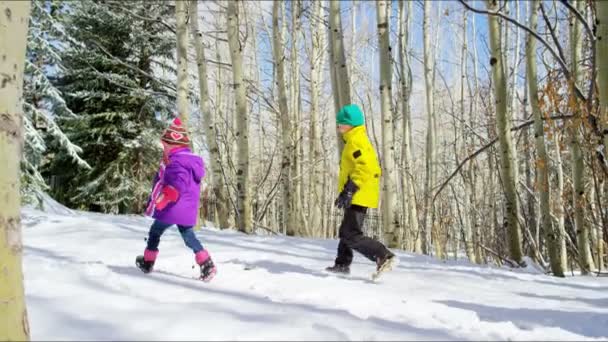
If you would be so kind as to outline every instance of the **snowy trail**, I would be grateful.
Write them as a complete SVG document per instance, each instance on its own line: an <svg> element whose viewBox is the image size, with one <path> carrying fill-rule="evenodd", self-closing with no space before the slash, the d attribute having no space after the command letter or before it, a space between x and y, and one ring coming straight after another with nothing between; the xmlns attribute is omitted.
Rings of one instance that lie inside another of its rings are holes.
<svg viewBox="0 0 608 342"><path fill-rule="evenodd" d="M247 236L234 232L205 228L197 233L218 265L218 275L210 284L191 279L197 274L191 253L184 245L176 229L169 230L163 237L154 274L145 275L133 266L135 256L142 253L150 220L140 217L61 212L55 215L24 208L23 213L26 294L33 340L414 340L557 340L608 339L608 278L582 277L557 279L537 273L530 269L514 271L453 261L443 262L409 253L398 253L400 265L376 284L368 280L375 265L356 255L351 276L345 278L329 275L321 271L334 260L336 242L285 237Z"/></svg>

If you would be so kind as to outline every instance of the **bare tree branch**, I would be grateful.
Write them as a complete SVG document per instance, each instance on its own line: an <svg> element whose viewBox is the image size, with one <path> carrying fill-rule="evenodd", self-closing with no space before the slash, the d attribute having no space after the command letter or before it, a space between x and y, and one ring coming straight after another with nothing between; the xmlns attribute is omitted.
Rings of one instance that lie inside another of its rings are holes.
<svg viewBox="0 0 608 342"><path fill-rule="evenodd" d="M433 197L433 203L439 194L444 190L446 186L459 172L466 164L469 161L475 158L480 154L495 144L499 140L496 138L491 141L472 154L465 158L458 166L442 184L437 191ZM511 131L517 131L527 127L533 124L535 120L531 120L512 128L511 127ZM543 118L543 120L561 120L570 119L574 117L571 115L561 115L559 116L552 116L548 118Z"/></svg>
<svg viewBox="0 0 608 342"><path fill-rule="evenodd" d="M533 36L547 48L558 62L562 70L566 76L568 80L572 80L572 76L570 71L567 66L563 58L553 49L551 45L536 32L528 27L522 24L516 20L504 14L499 11L498 12L482 10L471 7L465 0L457 0L462 4L469 10L478 14L483 14L488 15L497 16L511 23L527 32ZM577 96L583 101L587 101L586 97L577 85L575 83L574 88Z"/></svg>
<svg viewBox="0 0 608 342"><path fill-rule="evenodd" d="M560 0L560 1L564 6L568 8L569 11L573 13L576 17L583 25L588 35L593 42L595 41L595 36L593 32L593 30L589 25L589 24L585 19L581 13L566 0Z"/></svg>

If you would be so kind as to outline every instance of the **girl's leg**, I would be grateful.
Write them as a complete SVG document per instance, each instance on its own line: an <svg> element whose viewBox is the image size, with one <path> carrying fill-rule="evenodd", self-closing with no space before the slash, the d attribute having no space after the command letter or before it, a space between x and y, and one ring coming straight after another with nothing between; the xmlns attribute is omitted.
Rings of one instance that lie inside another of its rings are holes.
<svg viewBox="0 0 608 342"><path fill-rule="evenodd" d="M201 243L198 239L194 233L193 228L194 227L188 226L184 226L178 225L178 228L181 235L187 247L189 247L195 253L196 253L204 249Z"/></svg>
<svg viewBox="0 0 608 342"><path fill-rule="evenodd" d="M160 242L160 238L167 228L168 228L173 224L169 224L156 220L155 220L150 229L147 242L147 251L158 252L158 246Z"/></svg>

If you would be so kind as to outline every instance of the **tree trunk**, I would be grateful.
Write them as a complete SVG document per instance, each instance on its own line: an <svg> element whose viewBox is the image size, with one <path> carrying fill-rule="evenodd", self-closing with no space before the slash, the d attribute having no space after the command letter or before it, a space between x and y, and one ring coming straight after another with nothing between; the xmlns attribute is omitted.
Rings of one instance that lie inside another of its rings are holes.
<svg viewBox="0 0 608 342"><path fill-rule="evenodd" d="M294 184L295 188L295 194L293 197L293 204L294 212L297 222L294 223L300 236L310 236L308 218L304 209L304 188L303 149L302 128L300 123L302 122L301 99L300 73L299 50L298 43L301 31L301 0L290 0L292 25L291 32L291 53L290 51L291 67L290 73L291 81L292 116L294 124L292 130L292 143L293 147L292 164L292 174L296 178L291 180Z"/></svg>
<svg viewBox="0 0 608 342"><path fill-rule="evenodd" d="M404 20L405 5L406 1L401 0L399 3L399 21L401 24L399 56L402 75L401 83L402 91L402 116L403 114L402 153L403 173L402 177L404 193L405 197L404 201L405 205L404 210L407 219L405 222L407 230L411 233L412 250L416 253L422 253L422 247L414 189L413 180L411 173L411 125L410 100L412 89L412 78L408 52L408 46L411 29L411 24L412 2L407 0L407 15Z"/></svg>
<svg viewBox="0 0 608 342"><path fill-rule="evenodd" d="M190 2L190 16L191 33L193 37L196 53L198 71L199 89L200 98L199 102L199 106L201 117L205 117L204 122L205 132L209 153L209 169L211 169L211 182L212 190L215 196L218 220L220 228L229 228L229 211L226 193L221 168L221 158L217 141L217 136L215 118L215 113L211 109L209 105L210 101L208 87L208 83L207 64L205 54L205 49L202 39L202 34L199 29L198 16L198 1L194 0Z"/></svg>
<svg viewBox="0 0 608 342"><path fill-rule="evenodd" d="M549 253L550 262L552 271L555 276L564 277L564 271L560 255L561 250L560 247L564 238L553 226L550 207L551 203L551 189L549 185L549 171L551 167L550 160L547 156L544 133L544 129L541 110L539 106L538 93L536 61L536 39L528 34L526 49L526 66L528 86L528 95L534 119L534 130L536 150L538 156L535 164L538 183L537 188L540 200L540 213L542 225ZM537 30L538 16L538 9L540 4L540 0L534 0L531 4L529 18L529 27L533 30Z"/></svg>
<svg viewBox="0 0 608 342"><path fill-rule="evenodd" d="M584 161L583 152L580 145L581 134L580 132L582 120L579 108L579 101L572 90L572 99L574 115L578 117L569 127L570 142L572 162L573 195L574 217L576 228L579 257L579 262L582 268L581 272L586 275L594 269L594 265L589 242L589 230L585 218L585 212L586 208L585 201L584 166ZM581 57L582 51L582 44L581 23L572 15L570 15L571 71L576 85L582 78L580 68ZM585 7L583 2L575 2L574 5L581 13Z"/></svg>
<svg viewBox="0 0 608 342"><path fill-rule="evenodd" d="M557 132L554 135L554 144L556 147L556 153L555 157L557 174L557 196L555 196L554 212L556 220L555 225L556 225L557 235L562 237L559 242L560 266L566 273L568 267L568 260L566 240L565 222L564 215L564 205L563 201L564 191L564 185L563 166L561 152L561 143L560 139L561 133Z"/></svg>
<svg viewBox="0 0 608 342"><path fill-rule="evenodd" d="M311 117L310 128L310 154L312 170L309 175L310 192L309 195L309 204L311 207L311 213L310 224L313 230L317 232L322 228L323 200L323 169L323 159L319 129L320 122L319 117L319 96L322 83L324 50L323 24L321 20L317 20L311 27L312 46L310 60ZM322 8L322 4L319 0L312 3L313 8L312 11L314 18L321 18ZM322 234L316 234L317 237Z"/></svg>
<svg viewBox="0 0 608 342"><path fill-rule="evenodd" d="M383 158L384 163L383 168L382 206L382 217L385 241L392 248L399 247L400 243L398 235L399 229L399 221L395 204L395 195L397 191L394 181L394 147L393 126L392 103L392 63L391 48L389 38L390 28L387 13L390 13L390 2L383 0L376 2L377 6L377 10L380 74L380 91L382 118L382 136Z"/></svg>
<svg viewBox="0 0 608 342"><path fill-rule="evenodd" d="M333 75L332 82L334 94L334 99L337 95L338 100L334 102L336 110L335 115L344 106L351 103L350 86L350 80L346 63L345 52L343 40L343 34L340 11L340 0L329 0L330 5L329 20L330 58L331 56L330 67L330 71ZM338 150L338 160L343 147L343 141L340 135L336 132L337 136Z"/></svg>
<svg viewBox="0 0 608 342"><path fill-rule="evenodd" d="M279 107L281 120L282 154L281 172L282 192L282 204L283 220L282 225L288 235L293 236L296 232L295 212L293 205L292 175L292 160L293 152L291 119L288 104L285 76L283 37L281 26L279 26L279 17L284 18L284 3L279 1L273 2L273 49L276 72L276 85L279 97Z"/></svg>
<svg viewBox="0 0 608 342"><path fill-rule="evenodd" d="M424 5L423 32L424 36L423 43L425 86L427 122L426 151L426 163L424 221L424 226L421 232L422 246L422 253L428 254L428 233L431 231L434 224L434 203L432 203L432 191L435 181L435 131L433 97L433 80L434 68L430 48L430 12L431 2L425 0Z"/></svg>
<svg viewBox="0 0 608 342"><path fill-rule="evenodd" d="M237 169L236 173L237 183L238 230L249 234L253 232L252 225L249 177L249 152L248 129L248 113L246 93L246 88L243 78L243 45L240 40L239 33L240 22L239 17L239 5L240 1L229 1L227 7L228 33L228 41L232 63L233 79L233 85L235 93L235 101L237 116L237 130L236 134L238 143Z"/></svg>
<svg viewBox="0 0 608 342"><path fill-rule="evenodd" d="M523 258L521 246L521 230L519 224L519 210L517 194L517 181L515 178L516 174L511 134L511 123L510 116L507 112L507 82L503 62L503 53L501 48L499 19L496 16L488 15L489 24L491 53L491 58L490 62L492 70L497 120L496 121L497 131L501 153L500 158L503 185L506 202L506 217L507 230L509 237L509 247L511 259L519 264L523 263ZM487 4L490 11L497 11L499 7L498 0L488 0Z"/></svg>
<svg viewBox="0 0 608 342"><path fill-rule="evenodd" d="M188 29L187 25L188 19L188 1L175 1L176 11L176 19L177 23L176 27L177 37L177 58L178 62L177 69L177 107L179 115L184 127L188 127L188 116L189 112L188 99L188 64L187 57L188 39L187 41Z"/></svg>
<svg viewBox="0 0 608 342"><path fill-rule="evenodd" d="M478 121L479 115L479 92L478 63L477 42L477 38L472 39L473 51L473 73L474 85L472 109L469 116L469 125L473 128ZM481 247L481 226L478 221L474 221L473 230L476 259L479 263L483 263L483 251ZM482 199L487 199L492 201L494 197L491 184L490 189L485 189ZM469 166L472 179L476 179L477 175L475 165L476 161L474 159ZM486 234L491 237L494 235L494 225L495 219L490 224L486 225L487 229ZM477 37L476 22L475 20L476 16L472 16L472 37ZM492 185L493 183L493 168L490 168L490 176L488 180ZM473 193L472 199L475 200L476 187L473 185ZM479 209L474 201L472 207ZM488 155L488 161L491 161L490 153ZM493 215L489 215L489 219L493 219ZM472 139L473 146L475 143L475 139ZM491 205L495 205L495 201L493 201Z"/></svg>
<svg viewBox="0 0 608 342"><path fill-rule="evenodd" d="M596 61L598 80L599 105L600 121L604 132L608 131L608 2L604 1L595 1L596 11L597 39L596 43L597 55ZM608 134L605 134L603 143L604 145L604 154L608 159ZM608 246L608 227L603 227L603 238ZM608 200L608 181L604 181L604 198Z"/></svg>
<svg viewBox="0 0 608 342"><path fill-rule="evenodd" d="M24 291L22 264L22 243L20 213L21 206L20 197L20 163L22 155L23 132L22 119L23 72L24 72L30 2L2 1L0 5L0 50L2 55L0 63L0 163L2 167L0 174L0 271L0 326L0 340L29 340L30 336Z"/></svg>
<svg viewBox="0 0 608 342"><path fill-rule="evenodd" d="M464 218L462 224L464 232L465 251L468 258L473 264L478 262L476 257L473 230L475 218L474 211L475 209L472 205L473 187L471 170L467 169L464 173L463 181L465 189L464 194ZM465 103L465 86L467 75L467 12L463 11L463 16L462 37L463 41L461 53L460 70L461 75L460 92L460 110L464 123ZM469 141L466 129L462 129L463 143L464 151L468 151L468 143Z"/></svg>

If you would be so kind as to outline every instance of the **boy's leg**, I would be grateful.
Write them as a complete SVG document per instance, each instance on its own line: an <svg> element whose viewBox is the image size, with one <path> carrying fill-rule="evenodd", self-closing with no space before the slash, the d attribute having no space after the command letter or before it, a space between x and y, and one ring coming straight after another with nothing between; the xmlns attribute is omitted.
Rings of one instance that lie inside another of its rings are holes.
<svg viewBox="0 0 608 342"><path fill-rule="evenodd" d="M352 205L351 207L345 210L345 217L340 229L341 240L349 247L362 254L370 260L374 262L378 262L378 259L384 259L392 254L382 243L366 236L363 233L362 228L366 213L367 208L355 205Z"/></svg>
<svg viewBox="0 0 608 342"><path fill-rule="evenodd" d="M353 258L353 252L351 248L341 239L340 240L338 246L337 257L335 261L336 266L337 265L349 266L352 262Z"/></svg>

